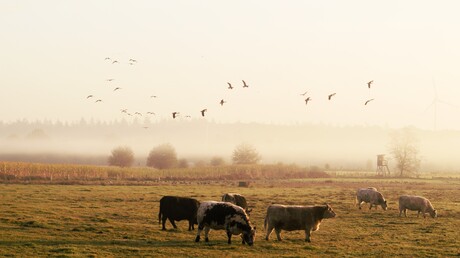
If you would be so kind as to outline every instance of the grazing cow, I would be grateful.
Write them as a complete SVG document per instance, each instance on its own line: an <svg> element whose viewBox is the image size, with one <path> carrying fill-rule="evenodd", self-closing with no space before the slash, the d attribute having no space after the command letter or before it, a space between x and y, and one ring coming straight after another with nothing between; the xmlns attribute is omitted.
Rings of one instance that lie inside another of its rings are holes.
<svg viewBox="0 0 460 258"><path fill-rule="evenodd" d="M266 230L266 235L265 239L268 240L271 233L274 228L278 239L281 242L281 230L291 231L296 230L305 230L305 241L311 242L310 236L312 231L317 231L322 220L326 218L332 218L336 216L336 214L328 204L320 206L304 206L282 205L275 204L268 207L264 223L264 227Z"/></svg>
<svg viewBox="0 0 460 258"><path fill-rule="evenodd" d="M175 229L177 227L174 221L187 220L189 221L189 226L188 231L194 229L194 224L197 224L197 220L196 216L198 208L200 203L195 199L186 197L168 196L163 196L160 201L159 219L159 223L162 222L162 230L166 230L165 225L166 220L168 219Z"/></svg>
<svg viewBox="0 0 460 258"><path fill-rule="evenodd" d="M424 218L426 218L426 214L424 213L428 212L433 219L437 216L437 212L433 207L430 201L424 197L419 196L415 196L403 195L399 197L399 212L400 210L399 216L401 216L402 212L404 212L404 216L407 217L406 211L407 209L411 210L418 211L417 217L419 217L420 213L422 213Z"/></svg>
<svg viewBox="0 0 460 258"><path fill-rule="evenodd" d="M377 205L381 205L382 209L387 210L387 201L386 201L381 193L377 191L377 189L373 187L368 187L370 188L366 188L358 189L356 196L357 204L358 202L359 209L361 209L361 206L362 202L369 203L370 203L369 211L374 205L377 210Z"/></svg>
<svg viewBox="0 0 460 258"><path fill-rule="evenodd" d="M238 235L242 234L242 244L248 243L249 247L253 245L256 231L256 227L252 227L248 216L242 207L226 202L221 202L209 201L207 202L202 202L199 207L197 214L198 224L198 229L195 242L199 242L201 232L204 228L205 234L205 241L209 242L208 234L211 229L220 230L224 229L226 231L228 239L228 244L231 244L231 239L232 235Z"/></svg>
<svg viewBox="0 0 460 258"><path fill-rule="evenodd" d="M248 215L252 210L253 209L248 209L248 207L247 202L245 197L237 193L227 193L222 196L222 201L225 202L229 202L241 207L245 210Z"/></svg>

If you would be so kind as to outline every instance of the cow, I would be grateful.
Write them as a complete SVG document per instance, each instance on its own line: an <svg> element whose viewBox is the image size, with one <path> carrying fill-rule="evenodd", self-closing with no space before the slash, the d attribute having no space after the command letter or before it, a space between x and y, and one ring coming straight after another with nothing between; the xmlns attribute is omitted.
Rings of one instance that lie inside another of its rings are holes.
<svg viewBox="0 0 460 258"><path fill-rule="evenodd" d="M162 230L166 230L165 225L166 220L169 220L173 227L176 229L177 227L174 221L188 220L189 224L188 230L190 231L194 229L194 224L197 224L197 220L196 216L198 208L200 204L198 200L191 198L186 197L170 196L165 196L160 199L160 207L158 216L159 220L162 224Z"/></svg>
<svg viewBox="0 0 460 258"><path fill-rule="evenodd" d="M427 198L419 196L415 196L403 195L399 197L399 212L400 210L399 216L401 216L403 211L406 218L407 216L406 212L407 208L409 210L418 211L417 217L419 217L420 213L422 213L424 218L426 218L426 214L424 213L428 212L432 218L438 217L437 216L437 212L433 207L431 203Z"/></svg>
<svg viewBox="0 0 460 258"><path fill-rule="evenodd" d="M369 210L371 210L373 205L377 210L377 206L379 205L381 206L383 210L387 210L387 201L386 201L381 193L377 191L377 189L373 187L367 187L369 188L364 188L358 189L356 196L357 203L359 207L360 210L362 202L369 203L370 203L370 205Z"/></svg>
<svg viewBox="0 0 460 258"><path fill-rule="evenodd" d="M201 232L204 228L205 234L205 241L209 242L208 234L210 229L221 230L226 230L228 240L228 244L231 244L231 239L232 235L238 235L242 234L242 244L246 243L250 246L252 246L254 242L256 231L256 227L252 226L249 220L249 217L243 208L228 202L223 202L207 201L200 204L197 214L198 228L195 242L199 242Z"/></svg>
<svg viewBox="0 0 460 258"><path fill-rule="evenodd" d="M310 236L312 231L317 231L323 219L336 217L336 214L330 205L308 206L284 205L274 204L268 207L266 216L264 222L264 227L266 230L266 235L265 239L268 241L271 234L274 228L276 233L278 241L282 241L281 236L281 230L291 231L298 230L305 230L305 241L311 242L311 238Z"/></svg>
<svg viewBox="0 0 460 258"><path fill-rule="evenodd" d="M245 210L248 215L252 210L253 209L248 209L246 198L240 194L236 193L227 193L222 196L222 202L229 202L241 207Z"/></svg>

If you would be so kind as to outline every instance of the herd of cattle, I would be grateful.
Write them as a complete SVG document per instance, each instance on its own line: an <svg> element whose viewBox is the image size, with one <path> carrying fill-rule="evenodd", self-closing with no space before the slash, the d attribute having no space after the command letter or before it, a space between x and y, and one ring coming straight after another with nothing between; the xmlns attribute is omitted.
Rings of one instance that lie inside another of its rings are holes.
<svg viewBox="0 0 460 258"><path fill-rule="evenodd" d="M173 227L177 228L175 221L188 220L189 224L188 230L193 230L196 223L198 227L195 242L199 242L202 230L204 230L205 238L205 242L209 241L208 234L211 229L220 230L225 230L230 244L232 235L241 235L243 244L253 245L255 237L256 227L252 225L249 219L249 215L252 209L248 209L248 205L244 196L234 193L227 193L222 196L222 202L210 201L200 202L195 199L187 197L169 196L162 197L160 201L159 218L159 223L162 223L162 230L166 230L165 224L168 219ZM312 231L318 230L320 224L323 219L336 217L336 214L329 204L314 206L286 205L273 204L268 207L264 222L264 227L266 231L265 239L268 240L274 228L278 239L281 242L281 230L289 231L298 230L305 230L305 241L310 242L311 240L310 235ZM420 196L415 196L403 195L399 197L399 217L403 212L406 217L406 210L418 211L417 218L421 212L425 218L428 212L434 219L438 214L428 199ZM374 187L358 189L356 196L357 204L360 210L363 202L370 204L369 210L380 205L385 211L387 208L387 203L382 194Z"/></svg>

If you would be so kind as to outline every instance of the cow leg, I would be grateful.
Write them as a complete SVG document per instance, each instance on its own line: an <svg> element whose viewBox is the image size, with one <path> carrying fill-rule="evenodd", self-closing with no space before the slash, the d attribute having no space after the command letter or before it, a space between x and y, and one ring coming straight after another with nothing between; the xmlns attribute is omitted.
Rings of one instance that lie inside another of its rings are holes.
<svg viewBox="0 0 460 258"><path fill-rule="evenodd" d="M232 234L230 231L225 232L227 233L228 240L228 244L231 244L231 240ZM244 243L244 240L243 241Z"/></svg>
<svg viewBox="0 0 460 258"><path fill-rule="evenodd" d="M205 242L209 242L209 240L208 235L211 228L210 227L206 227L204 228L205 234Z"/></svg>
<svg viewBox="0 0 460 258"><path fill-rule="evenodd" d="M404 216L407 217L407 209L404 209Z"/></svg>
<svg viewBox="0 0 460 258"><path fill-rule="evenodd" d="M167 218L168 217L163 216L162 221L162 230L166 230L165 225Z"/></svg>
<svg viewBox="0 0 460 258"><path fill-rule="evenodd" d="M359 199L358 198L358 203L359 209L361 209L361 205L362 201Z"/></svg>
<svg viewBox="0 0 460 258"><path fill-rule="evenodd" d="M265 240L266 240L268 241L271 234L273 230L273 226L269 225L267 229L266 234Z"/></svg>
<svg viewBox="0 0 460 258"><path fill-rule="evenodd" d="M399 217L401 217L402 213L402 211L404 210L400 209Z"/></svg>
<svg viewBox="0 0 460 258"><path fill-rule="evenodd" d="M307 242L311 242L311 238L310 235L311 237L311 232L310 228L307 228L305 231L305 241Z"/></svg>
<svg viewBox="0 0 460 258"><path fill-rule="evenodd" d="M417 214L417 218L418 218L420 214L420 209Z"/></svg>
<svg viewBox="0 0 460 258"><path fill-rule="evenodd" d="M170 223L171 223L175 230L176 228L177 230L177 227L173 219L169 218Z"/></svg>
<svg viewBox="0 0 460 258"><path fill-rule="evenodd" d="M277 236L278 241L282 241L280 233L281 233L281 228L275 228L275 232Z"/></svg>
<svg viewBox="0 0 460 258"><path fill-rule="evenodd" d="M193 223L190 219L189 222L188 232L189 230L190 232L193 228Z"/></svg>
<svg viewBox="0 0 460 258"><path fill-rule="evenodd" d="M196 237L195 242L199 242L200 240L200 236L202 229L203 231L204 225L200 224L199 223Z"/></svg>

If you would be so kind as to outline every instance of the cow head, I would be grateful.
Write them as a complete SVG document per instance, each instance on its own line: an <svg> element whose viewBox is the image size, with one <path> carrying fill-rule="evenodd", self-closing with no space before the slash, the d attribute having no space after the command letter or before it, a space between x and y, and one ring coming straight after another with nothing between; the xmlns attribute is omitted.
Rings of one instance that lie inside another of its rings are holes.
<svg viewBox="0 0 460 258"><path fill-rule="evenodd" d="M327 204L325 204L326 206L326 210L324 211L323 218L332 218L336 216L336 214L333 210L331 206Z"/></svg>
<svg viewBox="0 0 460 258"><path fill-rule="evenodd" d="M249 246L252 246L254 242L256 234L256 227L251 227L249 231L244 231L242 235L243 241L243 243L248 243Z"/></svg>
<svg viewBox="0 0 460 258"><path fill-rule="evenodd" d="M437 217L437 212L435 209L430 212L430 216L433 218Z"/></svg>
<svg viewBox="0 0 460 258"><path fill-rule="evenodd" d="M387 210L387 206L388 208L387 203L387 202L385 199L381 204L381 206L383 210Z"/></svg>

